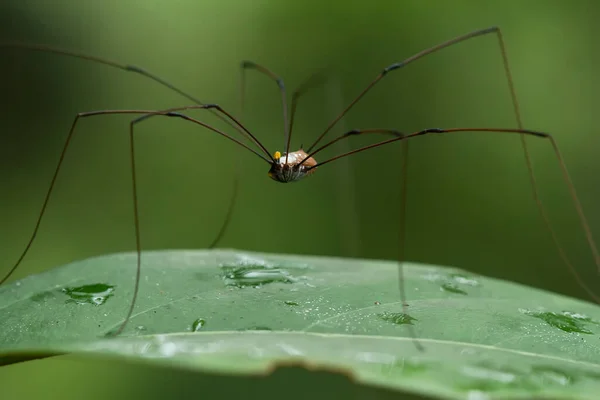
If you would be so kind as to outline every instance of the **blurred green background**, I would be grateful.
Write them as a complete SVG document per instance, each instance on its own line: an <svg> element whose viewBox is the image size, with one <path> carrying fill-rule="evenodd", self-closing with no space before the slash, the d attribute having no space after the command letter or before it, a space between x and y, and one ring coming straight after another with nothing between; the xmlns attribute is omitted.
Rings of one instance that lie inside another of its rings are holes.
<svg viewBox="0 0 600 400"><path fill-rule="evenodd" d="M307 146L320 134L330 120L386 66L440 42L476 29L498 24L503 30L525 127L555 134L594 233L600 237L600 187L598 183L600 134L593 118L598 108L600 52L598 45L600 4L594 1L316 1L234 0L230 1L152 0L94 2L7 0L0 3L0 38L47 44L142 66L207 102L217 103L239 116L239 62L245 58L264 64L284 77L290 92L314 72L326 66L336 70L336 81L307 95L300 103L292 147ZM212 132L169 118L157 118L138 126L137 151L143 249L207 247L220 227L231 193L236 161L242 168L240 192L233 220L220 246L257 251L393 259L397 256L399 208L400 146L395 144L332 163L307 180L291 185L279 185L266 176L268 165ZM559 258L533 201L518 136L469 133L419 138L411 142L406 257L413 261L450 265L575 296L586 298ZM183 97L139 76L92 63L49 54L5 48L0 58L0 221L0 268L7 271L19 256L31 232L73 117L77 112L104 109L138 108L159 109L190 104ZM75 260L106 253L134 250L127 129L130 116L102 116L81 121L36 242L14 279ZM330 133L330 137L352 128L385 127L408 132L428 127L516 127L496 37L480 37L432 55L388 76ZM600 281L549 142L529 139L541 195L560 240L580 274L600 293ZM249 72L244 121L270 151L283 150L282 116L276 85L260 74ZM61 380L47 380L48 374L86 374L77 366L67 372L52 365L61 361L43 361L2 369L0 377L35 377L40 385L61 386ZM140 371L126 367L114 374L115 363L84 385L129 384ZM379 139L356 138L319 154L318 161ZM219 126L217 119L199 110L194 116ZM14 393L26 394L28 389L17 385ZM153 392L148 386L134 390Z"/></svg>

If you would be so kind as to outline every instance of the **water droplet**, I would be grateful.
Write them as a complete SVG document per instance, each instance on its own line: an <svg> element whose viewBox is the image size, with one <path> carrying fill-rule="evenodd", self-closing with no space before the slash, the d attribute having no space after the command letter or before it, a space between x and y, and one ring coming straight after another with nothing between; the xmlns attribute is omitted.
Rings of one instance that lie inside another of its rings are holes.
<svg viewBox="0 0 600 400"><path fill-rule="evenodd" d="M583 314L567 311L563 311L562 314L563 315L576 319L581 321L595 324L599 324L598 322L593 320L589 317Z"/></svg>
<svg viewBox="0 0 600 400"><path fill-rule="evenodd" d="M572 317L573 313L567 312L560 313L526 310L520 309L519 311L526 315L540 319L550 325L566 332L573 333L573 332L585 334L593 334L593 332L587 329L583 325L584 322L589 322L585 319Z"/></svg>
<svg viewBox="0 0 600 400"><path fill-rule="evenodd" d="M575 380L574 376L571 375L553 366L535 365L531 367L533 373L540 377L543 383L550 383L557 384L561 386L566 386L572 384Z"/></svg>
<svg viewBox="0 0 600 400"><path fill-rule="evenodd" d="M510 371L507 371L497 368L486 367L482 365L476 366L462 366L461 371L464 375L480 380L486 380L495 381L499 383L507 384L515 382L518 378L516 374Z"/></svg>
<svg viewBox="0 0 600 400"><path fill-rule="evenodd" d="M92 284L76 287L63 288L61 291L72 298L66 301L69 303L103 305L114 293L114 285L102 284Z"/></svg>
<svg viewBox="0 0 600 400"><path fill-rule="evenodd" d="M473 286L478 286L480 283L476 280L467 276L467 275L456 273L452 274L450 274L451 279L456 283L459 284Z"/></svg>
<svg viewBox="0 0 600 400"><path fill-rule="evenodd" d="M203 328L206 323L206 320L201 318L199 318L195 320L192 325L192 329L190 329L194 332L198 332Z"/></svg>
<svg viewBox="0 0 600 400"><path fill-rule="evenodd" d="M434 273L429 273L431 274L424 275L423 278L432 282L443 282L440 286L441 290L452 293L464 295L468 295L468 293L463 289L459 286L469 286L474 287L480 285L479 281L468 276L464 274L458 273L453 273L445 275Z"/></svg>
<svg viewBox="0 0 600 400"><path fill-rule="evenodd" d="M397 313L386 312L382 313L378 313L377 316L381 319L387 322L391 322L399 325L408 324L413 325L412 321L416 321L417 319L410 316L410 315L402 313Z"/></svg>
<svg viewBox="0 0 600 400"><path fill-rule="evenodd" d="M527 391L534 390L539 391L539 384L532 379L530 373L518 367L489 361L483 361L474 364L461 366L458 371L462 376L470 378L468 381L459 378L457 387L463 390L474 390L489 393L504 390L511 388Z"/></svg>
<svg viewBox="0 0 600 400"><path fill-rule="evenodd" d="M282 269L259 265L253 265L255 266L232 267L222 266L224 273L223 278L226 285L231 286L244 287L248 286L259 287L263 285L276 282L285 283L292 283L296 281L288 272Z"/></svg>
<svg viewBox="0 0 600 400"><path fill-rule="evenodd" d="M299 304L297 302L293 301L285 301L283 302L287 305L294 306L298 306Z"/></svg>
<svg viewBox="0 0 600 400"><path fill-rule="evenodd" d="M457 294L467 295L467 292L459 288L455 285L451 283L445 283L441 285L440 286L441 290Z"/></svg>

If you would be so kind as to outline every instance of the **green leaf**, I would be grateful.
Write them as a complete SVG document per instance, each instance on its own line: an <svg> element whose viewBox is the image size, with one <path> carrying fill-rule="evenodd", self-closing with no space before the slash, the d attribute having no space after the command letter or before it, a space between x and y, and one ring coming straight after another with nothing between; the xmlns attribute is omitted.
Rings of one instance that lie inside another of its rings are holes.
<svg viewBox="0 0 600 400"><path fill-rule="evenodd" d="M409 315L403 314L399 299L397 262L249 253L222 251L168 251L143 253L139 300L128 326L119 338L104 338L119 326L127 311L132 294L135 270L135 254L117 254L80 261L0 287L3 328L0 334L0 356L3 363L71 351L106 354L139 361L234 374L265 374L280 366L292 364L347 374L362 383L447 398L542 397L594 398L600 391L600 306L520 285L475 275L457 269L406 263L405 270ZM419 351L408 334L408 324L413 328L424 351Z"/></svg>

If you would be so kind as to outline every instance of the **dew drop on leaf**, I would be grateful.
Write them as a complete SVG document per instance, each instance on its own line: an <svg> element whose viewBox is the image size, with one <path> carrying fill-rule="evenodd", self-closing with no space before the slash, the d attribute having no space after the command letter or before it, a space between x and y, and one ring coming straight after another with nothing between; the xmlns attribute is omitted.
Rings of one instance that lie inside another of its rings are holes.
<svg viewBox="0 0 600 400"><path fill-rule="evenodd" d="M114 285L112 285L101 283L93 284L74 287L69 287L61 289L61 291L71 298L67 301L68 303L100 305L104 304L108 299L114 295Z"/></svg>
<svg viewBox="0 0 600 400"><path fill-rule="evenodd" d="M569 333L593 334L593 332L585 327L583 323L592 322L591 319L582 318L582 316L578 314L574 317L574 313L568 312L557 313L553 312L547 312L527 310L521 310L519 311L526 315L543 320L549 325Z"/></svg>
<svg viewBox="0 0 600 400"><path fill-rule="evenodd" d="M199 318L195 320L192 325L192 329L190 329L194 332L199 332L203 327L206 323L206 320L202 318Z"/></svg>
<svg viewBox="0 0 600 400"><path fill-rule="evenodd" d="M459 288L455 285L451 283L445 283L441 285L440 286L441 290L452 293L458 294L467 295L467 292Z"/></svg>
<svg viewBox="0 0 600 400"><path fill-rule="evenodd" d="M413 325L412 321L416 321L416 318L414 318L409 315L404 313L399 313L386 312L382 313L378 313L377 316L381 319L387 322L391 322L398 325L408 324Z"/></svg>

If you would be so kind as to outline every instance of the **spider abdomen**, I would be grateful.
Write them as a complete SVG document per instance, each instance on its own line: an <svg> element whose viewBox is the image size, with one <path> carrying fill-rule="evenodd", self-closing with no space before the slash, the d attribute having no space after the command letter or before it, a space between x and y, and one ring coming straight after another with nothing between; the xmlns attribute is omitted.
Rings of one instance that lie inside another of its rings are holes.
<svg viewBox="0 0 600 400"><path fill-rule="evenodd" d="M286 154L282 154L279 152L274 153L274 163L272 163L268 175L274 180L281 183L295 182L315 172L317 163L316 160L308 155L304 150L300 149L300 150Z"/></svg>

